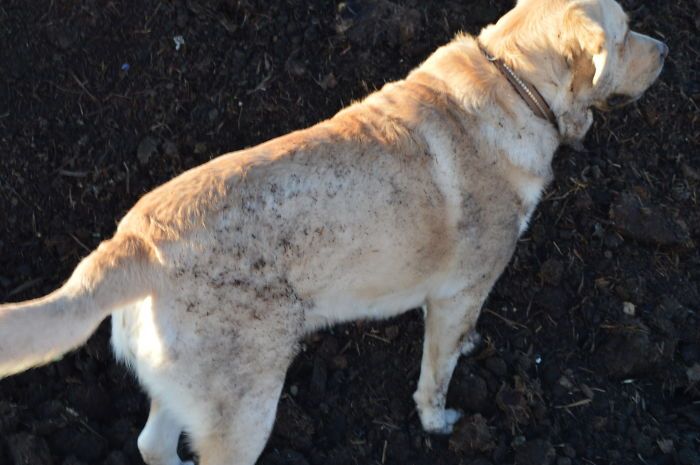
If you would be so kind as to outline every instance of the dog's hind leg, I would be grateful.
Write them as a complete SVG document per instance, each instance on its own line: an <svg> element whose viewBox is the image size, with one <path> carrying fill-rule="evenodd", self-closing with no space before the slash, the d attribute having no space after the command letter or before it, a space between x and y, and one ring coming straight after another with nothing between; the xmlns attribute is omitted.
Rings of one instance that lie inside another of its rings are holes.
<svg viewBox="0 0 700 465"><path fill-rule="evenodd" d="M152 400L149 416L145 426L138 438L138 447L144 461L149 465L194 465L193 462L182 462L177 453L178 442L182 429L178 422L174 419L172 415L155 400Z"/></svg>
<svg viewBox="0 0 700 465"><path fill-rule="evenodd" d="M201 437L193 438L200 457L200 465L254 465L262 452L273 427L279 398L284 382L284 371L268 372L268 373L252 381L238 399L231 399L226 404L214 400L208 407L217 412L217 421Z"/></svg>
<svg viewBox="0 0 700 465"><path fill-rule="evenodd" d="M161 345L147 339L146 350L155 345L157 357L149 357L144 348L136 366L140 381L185 430L200 465L253 465L264 447L274 422L279 396L283 387L286 371L297 349L299 339L303 333L304 308L295 296L285 288L249 289L238 285L233 296L223 294L209 300L200 297L198 305L181 306L176 299L161 302L164 309L154 321L154 333L160 337ZM177 431L170 431L170 450L174 450ZM159 424L157 415L153 424ZM156 428L164 433L169 430ZM223 300L226 308L220 308ZM168 321L171 317L178 323Z"/></svg>

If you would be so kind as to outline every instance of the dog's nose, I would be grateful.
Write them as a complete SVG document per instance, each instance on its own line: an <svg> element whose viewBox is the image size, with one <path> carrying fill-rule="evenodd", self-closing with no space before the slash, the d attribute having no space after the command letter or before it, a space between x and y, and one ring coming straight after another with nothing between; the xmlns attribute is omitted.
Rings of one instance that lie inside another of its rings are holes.
<svg viewBox="0 0 700 465"><path fill-rule="evenodd" d="M669 52L669 48L665 43L661 42L659 42L658 49L659 47L659 52L662 60L663 60L667 57Z"/></svg>

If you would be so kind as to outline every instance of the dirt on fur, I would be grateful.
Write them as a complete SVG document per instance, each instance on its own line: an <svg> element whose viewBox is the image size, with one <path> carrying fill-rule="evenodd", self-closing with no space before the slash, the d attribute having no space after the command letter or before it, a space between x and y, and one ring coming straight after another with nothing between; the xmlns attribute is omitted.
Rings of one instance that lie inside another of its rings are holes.
<svg viewBox="0 0 700 465"><path fill-rule="evenodd" d="M554 162L556 176L509 266L488 300L478 326L485 341L475 354L459 361L447 401L466 415L449 438L423 433L411 398L419 373L423 325L418 311L387 322L356 322L310 336L287 376L274 433L258 464L293 465L681 464L700 465L700 257L696 246L700 237L699 185L700 3L696 0L624 0L633 28L664 39L672 50L661 78L640 102L615 113L599 114L581 153L561 148ZM252 145L327 118L342 107L406 73L460 30L474 33L512 7L511 1L321 0L274 2L259 0L111 1L3 0L0 11L0 302L16 301L45 294L64 282L81 257L114 232L116 222L142 194L179 173L219 154ZM135 441L147 415L148 401L126 369L115 362L108 346L109 325L106 321L85 346L54 364L0 381L0 464L22 465L141 464Z"/></svg>

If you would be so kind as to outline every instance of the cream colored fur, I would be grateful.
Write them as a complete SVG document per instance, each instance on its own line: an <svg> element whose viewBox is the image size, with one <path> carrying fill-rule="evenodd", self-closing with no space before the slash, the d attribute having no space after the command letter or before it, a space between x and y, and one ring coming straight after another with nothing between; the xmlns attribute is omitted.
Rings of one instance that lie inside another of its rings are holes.
<svg viewBox="0 0 700 465"><path fill-rule="evenodd" d="M558 119L558 129L534 115L494 66L483 57L474 38L463 34L438 50L404 80L390 84L324 122L243 151L227 154L185 173L145 195L121 221L115 236L82 261L66 284L51 295L29 302L0 306L0 377L48 362L84 342L101 320L112 314L113 345L118 357L131 366L152 399L151 415L137 443L148 465L181 465L175 449L181 430L188 433L202 465L253 465L269 436L286 370L302 337L310 332L339 322L361 318L385 318L422 305L425 310L425 346L415 399L423 428L434 433L449 433L460 413L445 408L445 396L456 361L479 341L474 328L482 304L510 258L551 175L551 160L559 144L582 139L591 124L590 107L607 108L606 97L620 93L637 99L659 74L667 48L657 41L635 33L627 35L627 17L613 0L521 0L512 11L480 34L482 44L540 90Z"/></svg>

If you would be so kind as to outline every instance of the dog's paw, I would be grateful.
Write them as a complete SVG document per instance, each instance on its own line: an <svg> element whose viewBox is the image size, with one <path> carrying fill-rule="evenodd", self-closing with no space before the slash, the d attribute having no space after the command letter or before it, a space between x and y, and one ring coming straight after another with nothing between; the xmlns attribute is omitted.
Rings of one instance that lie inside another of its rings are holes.
<svg viewBox="0 0 700 465"><path fill-rule="evenodd" d="M440 434L444 435L451 434L455 423L463 416L462 412L452 409L426 409L420 412L421 423L425 431L432 434Z"/></svg>
<svg viewBox="0 0 700 465"><path fill-rule="evenodd" d="M468 332L462 343L461 350L461 354L465 356L468 355L476 349L481 343L482 339L479 333L475 330Z"/></svg>

